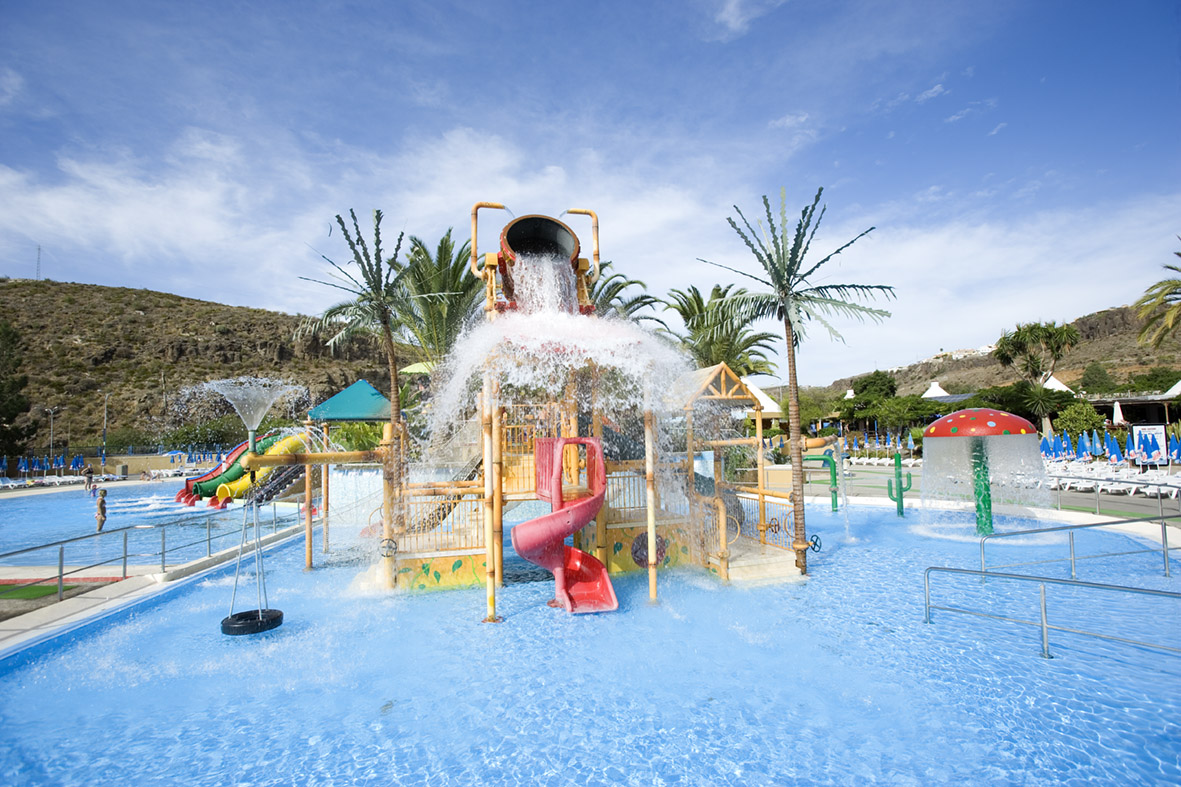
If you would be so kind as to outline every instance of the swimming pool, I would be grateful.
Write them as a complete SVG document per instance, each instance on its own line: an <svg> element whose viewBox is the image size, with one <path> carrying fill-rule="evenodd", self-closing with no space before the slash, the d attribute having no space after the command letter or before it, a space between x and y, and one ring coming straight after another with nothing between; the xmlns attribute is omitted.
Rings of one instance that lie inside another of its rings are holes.
<svg viewBox="0 0 1181 787"><path fill-rule="evenodd" d="M237 546L244 510L239 504L220 512L201 506L188 507L175 502L174 497L182 482L168 484L103 485L107 492L107 518L103 537L67 544L65 554L65 564L88 564L122 557L122 535L112 530L135 525L174 525L166 538L169 564L183 563L206 555L206 534L212 539L212 552ZM96 500L85 490L77 489L33 495L0 498L0 554L94 533ZM156 555L131 559L132 563L159 563L160 536L158 530L140 530L129 533L128 550L135 555ZM57 549L51 549L0 558L0 565L20 566L57 564ZM293 505L273 513L282 526L297 517ZM261 524L272 525L272 509L268 506L261 509Z"/></svg>
<svg viewBox="0 0 1181 787"><path fill-rule="evenodd" d="M1065 634L1051 635L1052 660L1042 659L1037 629L944 613L923 624L923 570L930 565L976 567L979 553L967 516L897 519L891 510L854 507L845 515L809 507L809 524L827 546L809 559L812 576L807 583L754 588L724 587L702 572L662 573L659 606L649 606L643 573L616 578L620 611L609 615L571 616L545 606L553 585L539 581L506 586L497 605L505 623L484 625L482 590L406 596L372 591L347 559L305 573L297 544L267 558L269 599L287 615L283 627L256 637L223 637L217 625L228 609L233 569L221 569L166 596L0 662L0 777L7 783L641 784L926 783L1178 783L1181 775L1181 657ZM1063 625L1088 619L1091 629L1133 618L1123 633L1181 646L1176 602L1100 598L1050 589L1051 611ZM1037 589L953 578L932 589L941 600L1035 615ZM1178 581L1161 576L1159 554L1086 562L1080 578L1178 590ZM1064 539L1046 537L997 548L1022 559L1062 554ZM1088 533L1077 549L1127 542L1124 536ZM518 521L536 511L528 505L511 512Z"/></svg>

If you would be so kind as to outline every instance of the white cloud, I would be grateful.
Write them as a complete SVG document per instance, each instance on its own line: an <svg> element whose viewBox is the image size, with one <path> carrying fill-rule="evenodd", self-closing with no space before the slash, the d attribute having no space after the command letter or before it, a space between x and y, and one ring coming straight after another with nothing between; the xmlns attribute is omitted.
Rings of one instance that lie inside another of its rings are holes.
<svg viewBox="0 0 1181 787"><path fill-rule="evenodd" d="M919 94L914 100L918 103L924 103L929 100L948 93L951 92L944 88L943 84L940 83L935 85L931 88Z"/></svg>
<svg viewBox="0 0 1181 787"><path fill-rule="evenodd" d="M803 112L797 113L789 113L770 122L770 128L777 128L794 129L801 127L808 121L809 117L808 113Z"/></svg>
<svg viewBox="0 0 1181 787"><path fill-rule="evenodd" d="M988 133L988 136L993 136L997 134L1008 125L1006 122L1001 122Z"/></svg>
<svg viewBox="0 0 1181 787"><path fill-rule="evenodd" d="M0 107L5 107L12 103L23 90L24 86L24 80L22 76L11 68L5 68L0 71Z"/></svg>
<svg viewBox="0 0 1181 787"><path fill-rule="evenodd" d="M722 0L713 20L722 25L727 36L737 36L747 32L752 21L768 13L783 4L784 0Z"/></svg>

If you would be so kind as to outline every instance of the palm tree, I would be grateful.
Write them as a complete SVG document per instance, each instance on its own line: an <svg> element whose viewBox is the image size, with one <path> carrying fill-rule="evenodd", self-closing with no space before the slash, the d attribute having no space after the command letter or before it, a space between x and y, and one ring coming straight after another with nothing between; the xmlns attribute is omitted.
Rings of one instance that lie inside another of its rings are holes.
<svg viewBox="0 0 1181 787"><path fill-rule="evenodd" d="M1134 305L1140 317L1146 321L1139 334L1139 342L1158 348L1166 337L1176 330L1181 319L1181 278L1162 279L1147 289L1144 294ZM1181 266L1173 265L1163 265L1165 269L1181 275ZM1181 252L1173 252L1176 256L1181 257Z"/></svg>
<svg viewBox="0 0 1181 787"><path fill-rule="evenodd" d="M456 249L450 227L440 240L433 255L422 240L411 235L404 273L400 280L405 292L394 304L402 334L422 349L426 360L437 364L449 353L484 295L484 281L469 274L470 241L465 241Z"/></svg>
<svg viewBox="0 0 1181 787"><path fill-rule="evenodd" d="M768 198L762 197L768 227L758 234L739 209L734 207L746 230L731 217L726 220L755 256L766 275L765 279L724 265L703 261L753 279L769 289L765 292L736 294L727 299L722 310L727 318L745 324L757 319L770 318L781 322L784 326L788 369L788 413L791 461L795 471L792 476L794 534L793 547L796 551L796 564L805 574L807 548L803 500L803 459L797 374L795 351L805 334L806 323L812 319L825 327L832 338L844 340L825 318L835 315L880 321L890 316L889 312L855 303L849 299L893 297L893 288L885 285L813 284L811 278L821 267L874 229L866 230L815 263L805 265L805 258L827 207L817 212L823 189L819 188L811 205L803 209L793 236L788 236L785 190L781 190L781 204L778 227L773 217Z"/></svg>
<svg viewBox="0 0 1181 787"><path fill-rule="evenodd" d="M1080 341L1080 335L1073 325L1058 325L1054 322L1018 324L1013 332L1005 331L997 342L993 355L1003 366L1014 368L1022 378L1036 386L1043 386L1053 374L1057 363L1063 358L1066 352Z"/></svg>
<svg viewBox="0 0 1181 787"><path fill-rule="evenodd" d="M398 347L394 338L399 328L397 314L408 310L406 289L402 284L409 270L397 262L404 234L399 234L393 255L387 259L383 257L380 226L383 216L380 210L374 210L374 240L372 254L363 237L354 211L350 210L353 229L352 235L339 213L335 217L352 254L352 260L341 265L324 256L334 270L335 282L301 278L341 290L349 294L351 298L331 306L318 318L305 318L296 330L296 338L309 334L330 334L327 343L330 348L335 348L361 333L377 333L387 359L390 387L390 420L395 436L387 481L395 489L401 489L404 466L398 435L402 425L398 372ZM398 495L390 524L401 531L404 510ZM349 268L356 265L356 274Z"/></svg>
<svg viewBox="0 0 1181 787"><path fill-rule="evenodd" d="M643 281L632 279L617 271L608 273L612 265L612 261L605 261L600 264L600 274L597 280L588 287L588 294L595 307L595 313L602 317L612 316L637 322L648 320L664 325L663 321L650 314L637 314L640 310L660 304L660 300L646 292L647 286ZM624 292L633 286L637 286L645 292L627 296Z"/></svg>
<svg viewBox="0 0 1181 787"><path fill-rule="evenodd" d="M748 294L745 289L733 290L733 285L721 286L715 284L707 301L694 285L682 290L673 289L669 293L670 300L664 302L666 311L670 309L679 314L686 327L686 334L668 331L693 358L699 369L725 362L739 376L774 373L775 365L768 360L765 353L774 350L770 342L776 337L772 333L754 332L746 325L727 320L717 312L719 305L728 297Z"/></svg>

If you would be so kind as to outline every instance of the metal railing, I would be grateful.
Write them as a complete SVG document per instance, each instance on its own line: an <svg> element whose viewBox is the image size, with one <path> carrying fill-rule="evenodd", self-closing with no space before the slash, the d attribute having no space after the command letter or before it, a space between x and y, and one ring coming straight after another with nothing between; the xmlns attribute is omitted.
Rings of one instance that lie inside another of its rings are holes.
<svg viewBox="0 0 1181 787"><path fill-rule="evenodd" d="M1160 552L1163 558L1164 576L1171 577L1168 538L1168 525L1162 520L1160 521L1161 537L1161 549L1144 549L1094 554L1080 556L1076 554L1074 531L1121 524L1146 523L1144 519L1125 519L1108 522L1058 526L1045 528L987 534L980 538L980 571L987 572L994 569L1011 568L1069 561L1072 580L1077 578L1076 565L1077 560L1124 556ZM1017 536L1038 535L1053 532L1068 532L1069 557L990 566L986 566L985 548L988 541Z"/></svg>
<svg viewBox="0 0 1181 787"><path fill-rule="evenodd" d="M931 610L954 612L1019 624L1039 626L1041 630L1042 655L1046 658L1052 658L1049 649L1049 630L1095 637L1106 640L1156 649L1181 654L1181 648L1063 626L1049 624L1046 600L1046 584L1078 588L1168 598L1181 600L1181 593L1073 580L945 567L927 567L924 576L924 623L931 624ZM1039 583L1040 587L1040 621L1034 621L960 608L932 604L930 598L930 577L932 572L976 576L983 578Z"/></svg>
<svg viewBox="0 0 1181 787"><path fill-rule="evenodd" d="M65 578L113 563L121 563L120 581L128 578L128 562L130 558L146 557L155 560L158 556L160 573L166 572L168 552L174 553L205 543L205 557L213 555L212 543L217 540L240 534L240 529L232 528L220 533L213 533L213 520L217 514L209 514L204 517L205 538L178 544L167 541L169 528L192 527L198 517L193 517L181 522L135 525L88 534L12 551L0 554L0 568L4 567L3 561L13 557L56 548L57 552L57 600L61 601L64 596ZM119 534L122 542L120 555L65 570L65 546L111 537ZM136 532L158 530L160 535L160 551L142 552L129 552L129 535ZM10 584L0 589L0 598L23 588L46 584L53 577L39 577L29 581ZM271 534L277 532L280 520L276 506L272 503Z"/></svg>
<svg viewBox="0 0 1181 787"><path fill-rule="evenodd" d="M1127 486L1135 485L1146 489L1151 488L1157 493L1151 496L1145 491L1145 496L1154 497L1158 500L1159 516L1163 519L1165 515L1164 508L1165 495L1163 490L1177 490L1175 497L1179 514L1181 514L1181 485L1151 481L1141 484L1135 484L1127 479L1080 475L1051 474L1047 472L1046 477L1048 483L1054 481L1053 491L1057 492L1056 501L1057 509L1062 510L1062 492L1073 492L1077 494L1094 493L1095 504L1094 509L1096 515L1100 514L1101 500L1101 493L1106 491L1099 488L1100 484L1107 483L1121 484ZM1082 481L1093 484L1093 488L1088 490L1076 489L1064 489L1063 481ZM1125 497L1132 497L1131 493Z"/></svg>

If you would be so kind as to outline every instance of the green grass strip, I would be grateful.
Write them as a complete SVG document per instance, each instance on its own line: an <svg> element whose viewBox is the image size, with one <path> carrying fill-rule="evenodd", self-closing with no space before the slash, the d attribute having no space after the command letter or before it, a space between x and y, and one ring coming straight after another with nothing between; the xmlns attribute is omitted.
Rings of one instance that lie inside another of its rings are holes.
<svg viewBox="0 0 1181 787"><path fill-rule="evenodd" d="M51 586L41 585L34 585L19 587L12 589L4 589L0 586L0 601L16 599L27 600L37 599L58 593L56 584ZM79 586L77 585L65 585L63 589L65 592Z"/></svg>

